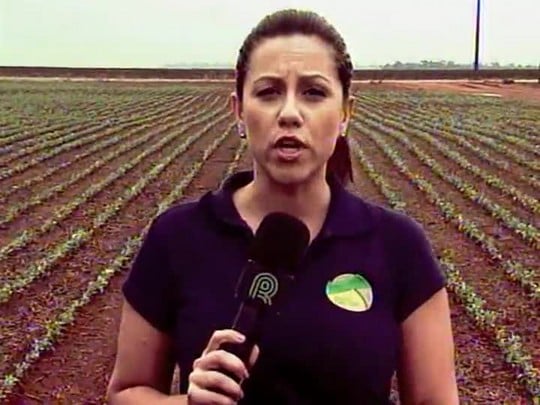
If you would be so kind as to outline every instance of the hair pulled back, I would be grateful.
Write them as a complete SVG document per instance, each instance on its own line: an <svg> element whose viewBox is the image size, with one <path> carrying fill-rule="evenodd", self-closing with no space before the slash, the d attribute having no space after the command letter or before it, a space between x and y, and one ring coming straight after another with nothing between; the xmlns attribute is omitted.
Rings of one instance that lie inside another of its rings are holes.
<svg viewBox="0 0 540 405"><path fill-rule="evenodd" d="M262 40L278 36L296 34L313 35L317 36L333 48L338 76L342 86L344 101L348 98L353 74L353 66L343 38L335 28L324 18L315 12L295 9L284 9L265 16L251 31L245 39L239 51L236 66L236 92L241 103L243 96L243 89L249 63L249 59L253 51ZM345 184L353 179L349 144L345 136L338 136L334 151L328 162L327 170L335 175L341 183Z"/></svg>

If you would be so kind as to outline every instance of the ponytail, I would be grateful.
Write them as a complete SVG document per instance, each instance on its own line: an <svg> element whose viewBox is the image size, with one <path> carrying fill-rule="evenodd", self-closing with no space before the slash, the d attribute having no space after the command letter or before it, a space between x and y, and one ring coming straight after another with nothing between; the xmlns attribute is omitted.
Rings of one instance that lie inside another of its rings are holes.
<svg viewBox="0 0 540 405"><path fill-rule="evenodd" d="M327 172L335 175L342 185L346 185L349 181L353 183L352 161L351 163L350 148L346 136L339 135L337 140L334 151L327 164Z"/></svg>

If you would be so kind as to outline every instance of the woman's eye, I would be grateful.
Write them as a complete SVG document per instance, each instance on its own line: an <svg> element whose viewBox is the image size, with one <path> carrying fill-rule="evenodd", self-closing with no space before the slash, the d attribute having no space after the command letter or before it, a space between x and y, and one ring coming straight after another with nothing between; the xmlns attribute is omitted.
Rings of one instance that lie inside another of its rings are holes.
<svg viewBox="0 0 540 405"><path fill-rule="evenodd" d="M325 96L325 92L322 90L315 88L311 88L306 91L310 96L324 97Z"/></svg>
<svg viewBox="0 0 540 405"><path fill-rule="evenodd" d="M271 95L276 93L276 89L271 87L269 88L267 88L263 89L256 94L259 96L264 96Z"/></svg>

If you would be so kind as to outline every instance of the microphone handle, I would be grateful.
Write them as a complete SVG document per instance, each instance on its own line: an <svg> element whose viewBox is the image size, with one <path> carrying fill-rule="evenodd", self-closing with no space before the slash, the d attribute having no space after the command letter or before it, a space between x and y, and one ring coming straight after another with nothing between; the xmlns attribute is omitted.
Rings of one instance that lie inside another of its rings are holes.
<svg viewBox="0 0 540 405"><path fill-rule="evenodd" d="M246 339L243 343L236 343L226 342L221 345L220 348L238 357L246 366L248 368L250 354L251 354L255 344L255 342ZM241 379L235 374L227 370L223 369L220 372L226 375L235 381L235 382L240 383Z"/></svg>
<svg viewBox="0 0 540 405"><path fill-rule="evenodd" d="M250 356L256 343L259 339L261 331L262 323L266 310L266 305L258 300L248 299L242 302L233 323L232 328L245 336L244 342L238 343L226 342L220 345L220 349L224 350L236 356L248 367ZM219 370L237 382L241 382L238 376L226 370Z"/></svg>

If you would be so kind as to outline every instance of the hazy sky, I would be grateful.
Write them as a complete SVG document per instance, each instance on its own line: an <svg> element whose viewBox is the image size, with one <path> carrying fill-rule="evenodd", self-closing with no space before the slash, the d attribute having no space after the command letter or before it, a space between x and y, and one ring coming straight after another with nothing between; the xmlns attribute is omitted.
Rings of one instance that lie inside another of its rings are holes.
<svg viewBox="0 0 540 405"><path fill-rule="evenodd" d="M0 0L0 65L120 67L161 67L169 64L202 63L233 64L242 41L252 27L266 14L284 7L293 7L310 9L324 15L343 34L356 67L378 65L398 60L416 62L423 59L440 60L453 60L459 63L471 63L474 57L474 40L476 0L314 0L298 1L271 0L34 0ZM483 26L481 38L481 62L517 63L538 65L540 61L540 0L485 0L483 4Z"/></svg>

